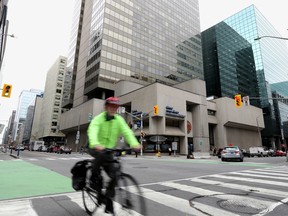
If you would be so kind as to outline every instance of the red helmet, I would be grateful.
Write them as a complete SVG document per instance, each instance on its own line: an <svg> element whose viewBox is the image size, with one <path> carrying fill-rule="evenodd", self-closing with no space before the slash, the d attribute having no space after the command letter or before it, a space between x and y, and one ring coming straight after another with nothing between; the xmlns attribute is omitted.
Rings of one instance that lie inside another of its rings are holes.
<svg viewBox="0 0 288 216"><path fill-rule="evenodd" d="M120 100L116 97L110 97L105 100L105 105L113 105L120 106Z"/></svg>

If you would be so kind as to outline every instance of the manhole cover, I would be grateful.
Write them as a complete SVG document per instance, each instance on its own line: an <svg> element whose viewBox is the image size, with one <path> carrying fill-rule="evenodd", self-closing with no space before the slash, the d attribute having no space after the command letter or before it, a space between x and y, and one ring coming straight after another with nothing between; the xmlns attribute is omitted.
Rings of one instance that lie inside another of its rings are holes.
<svg viewBox="0 0 288 216"><path fill-rule="evenodd" d="M140 167L132 167L135 168L147 168L149 167L144 167L138 166Z"/></svg>
<svg viewBox="0 0 288 216"><path fill-rule="evenodd" d="M231 211L241 213L252 214L256 214L266 209L267 207L266 205L259 203L260 204L255 203L254 202L252 207L251 204L249 201L241 200L221 200L223 201L219 201L218 204L221 208Z"/></svg>

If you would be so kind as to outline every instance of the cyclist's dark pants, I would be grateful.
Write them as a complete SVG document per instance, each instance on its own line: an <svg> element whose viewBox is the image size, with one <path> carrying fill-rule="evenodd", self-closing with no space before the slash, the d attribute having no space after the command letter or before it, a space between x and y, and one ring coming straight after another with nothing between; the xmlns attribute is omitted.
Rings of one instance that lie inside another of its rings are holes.
<svg viewBox="0 0 288 216"><path fill-rule="evenodd" d="M106 192L105 196L109 198L113 198L115 195L116 174L117 169L116 168L115 163L111 162L114 161L113 154L112 152L99 152L94 149L89 149L89 154L95 158L94 161L92 169L92 173L91 180L96 183L96 187L95 189L100 193L103 186L103 181L100 168L102 167L110 178L111 179L106 190Z"/></svg>

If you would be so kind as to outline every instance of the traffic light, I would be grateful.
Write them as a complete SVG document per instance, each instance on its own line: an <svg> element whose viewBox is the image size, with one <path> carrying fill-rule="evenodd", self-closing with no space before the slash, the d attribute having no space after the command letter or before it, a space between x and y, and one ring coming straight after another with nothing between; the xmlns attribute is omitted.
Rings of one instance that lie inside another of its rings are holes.
<svg viewBox="0 0 288 216"><path fill-rule="evenodd" d="M2 97L5 97L10 98L11 93L12 89L12 85L8 84L4 84L2 91Z"/></svg>
<svg viewBox="0 0 288 216"><path fill-rule="evenodd" d="M154 115L158 115L158 114L159 108L158 110L158 105L155 105L154 108Z"/></svg>
<svg viewBox="0 0 288 216"><path fill-rule="evenodd" d="M242 99L240 94L238 94L234 96L235 106L238 108L242 106Z"/></svg>

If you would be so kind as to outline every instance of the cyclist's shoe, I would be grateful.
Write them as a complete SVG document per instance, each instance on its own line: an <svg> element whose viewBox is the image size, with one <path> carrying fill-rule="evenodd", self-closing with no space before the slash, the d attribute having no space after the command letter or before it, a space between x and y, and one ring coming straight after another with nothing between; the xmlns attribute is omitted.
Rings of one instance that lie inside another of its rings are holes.
<svg viewBox="0 0 288 216"><path fill-rule="evenodd" d="M113 203L114 202L110 199L106 199L106 203L105 212L106 213L114 214Z"/></svg>

